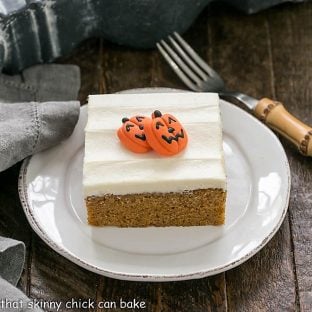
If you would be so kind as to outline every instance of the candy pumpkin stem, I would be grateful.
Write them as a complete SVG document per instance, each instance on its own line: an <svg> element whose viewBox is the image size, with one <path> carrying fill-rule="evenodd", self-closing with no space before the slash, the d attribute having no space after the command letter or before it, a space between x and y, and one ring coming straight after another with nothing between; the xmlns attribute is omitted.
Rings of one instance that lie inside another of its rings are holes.
<svg viewBox="0 0 312 312"><path fill-rule="evenodd" d="M130 118L125 117L123 118L122 119L122 123L124 123L130 120L128 119Z"/></svg>
<svg viewBox="0 0 312 312"><path fill-rule="evenodd" d="M156 118L163 116L162 115L162 114L159 110L155 110L153 114L153 117Z"/></svg>

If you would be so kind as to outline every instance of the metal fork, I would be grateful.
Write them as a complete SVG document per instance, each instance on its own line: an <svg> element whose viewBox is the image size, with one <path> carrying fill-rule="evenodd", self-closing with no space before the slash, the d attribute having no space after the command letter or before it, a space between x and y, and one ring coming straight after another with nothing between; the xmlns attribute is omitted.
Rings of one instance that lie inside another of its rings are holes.
<svg viewBox="0 0 312 312"><path fill-rule="evenodd" d="M197 92L218 92L221 98L231 100L235 99L249 108L262 121L271 128L276 131L294 144L298 149L300 153L306 156L312 156L312 128L299 120L289 113L284 107L282 103L267 98L263 98L259 100L240 92L226 90L224 81L215 70L210 67L192 48L178 33L174 32L172 36L168 36L168 42L162 40L157 44L157 48L168 63L178 76L185 84L190 89Z"/></svg>

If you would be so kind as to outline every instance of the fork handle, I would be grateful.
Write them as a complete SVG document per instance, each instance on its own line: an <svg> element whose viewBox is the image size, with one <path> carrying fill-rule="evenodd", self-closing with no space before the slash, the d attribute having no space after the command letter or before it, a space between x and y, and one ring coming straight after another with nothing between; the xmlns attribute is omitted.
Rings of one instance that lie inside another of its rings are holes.
<svg viewBox="0 0 312 312"><path fill-rule="evenodd" d="M302 122L288 112L285 108L282 103L266 98L262 98L256 106L254 111L256 116L267 125L274 130L280 134L291 142L298 148L299 152L305 156L312 156L312 128Z"/></svg>

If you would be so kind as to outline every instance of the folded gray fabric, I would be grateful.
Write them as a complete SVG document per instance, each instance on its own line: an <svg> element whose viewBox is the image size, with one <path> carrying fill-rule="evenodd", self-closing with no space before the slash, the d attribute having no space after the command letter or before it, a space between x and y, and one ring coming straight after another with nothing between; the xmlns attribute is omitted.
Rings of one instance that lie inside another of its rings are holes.
<svg viewBox="0 0 312 312"><path fill-rule="evenodd" d="M34 102L26 103L0 103L0 171L3 171L24 158L42 150L52 146L60 142L71 134L78 119L80 103L76 101L70 101L66 102L48 102L38 103Z"/></svg>
<svg viewBox="0 0 312 312"><path fill-rule="evenodd" d="M25 70L19 75L11 76L0 74L0 102L17 102L40 101L38 102L47 101L59 101L76 100L80 85L80 72L78 67L73 65L67 65L52 64L48 65L38 65Z"/></svg>
<svg viewBox="0 0 312 312"><path fill-rule="evenodd" d="M0 237L0 276L5 279L12 284L16 285L21 275L23 268L25 256L25 246L23 242L22 242L7 238Z"/></svg>
<svg viewBox="0 0 312 312"><path fill-rule="evenodd" d="M17 162L34 153L54 145L58 143L70 135L77 121L79 114L79 103L70 101L76 99L80 86L80 75L79 68L73 65L69 65L49 64L51 65L38 65L25 70L21 75L12 76L0 75L0 172L8 168ZM34 101L38 102L49 101L60 101L64 102L34 103L36 102L26 103L26 101ZM22 102L8 104L6 102Z"/></svg>
<svg viewBox="0 0 312 312"><path fill-rule="evenodd" d="M70 65L40 65L25 70L21 75L13 76L0 75L0 172L26 157L61 142L71 134L79 117L80 105L76 100L80 86L80 75L78 67ZM39 309L31 307L31 301L21 291L14 287L19 279L24 265L25 247L23 243L11 239L0 237L0 311L43 311Z"/></svg>
<svg viewBox="0 0 312 312"><path fill-rule="evenodd" d="M44 312L40 309L33 306L35 306L33 302L19 290L17 289L5 280L0 278L0 311L15 312Z"/></svg>

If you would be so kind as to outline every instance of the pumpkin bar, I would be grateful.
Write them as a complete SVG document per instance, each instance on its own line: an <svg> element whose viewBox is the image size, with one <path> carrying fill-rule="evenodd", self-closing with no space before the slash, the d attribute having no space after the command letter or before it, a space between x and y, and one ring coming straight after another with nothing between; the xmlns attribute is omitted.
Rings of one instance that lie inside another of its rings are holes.
<svg viewBox="0 0 312 312"><path fill-rule="evenodd" d="M180 226L223 225L225 220L226 180L222 142L222 129L218 94L212 93L184 93L113 94L103 95L90 95L88 103L88 119L85 131L85 152L83 168L83 187L89 225L100 226L136 227L161 226ZM176 116L188 133L188 144L183 151L173 156L163 156L156 153L152 150L146 153L137 154L127 149L119 140L116 132L120 125L123 117L142 115L149 116L156 110Z"/></svg>

